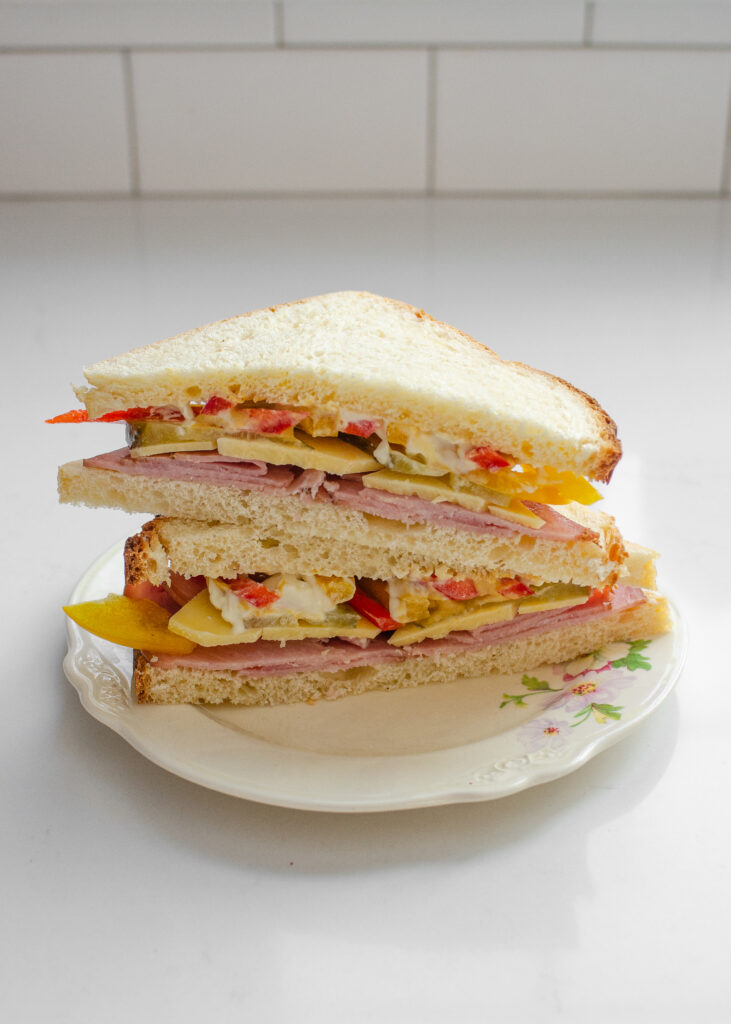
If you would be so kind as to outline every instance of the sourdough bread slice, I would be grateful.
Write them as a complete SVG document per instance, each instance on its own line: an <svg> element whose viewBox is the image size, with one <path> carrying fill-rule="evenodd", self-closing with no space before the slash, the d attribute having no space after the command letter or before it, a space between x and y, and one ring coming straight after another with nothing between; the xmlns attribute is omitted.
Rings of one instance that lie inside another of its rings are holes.
<svg viewBox="0 0 731 1024"><path fill-rule="evenodd" d="M595 400L559 378L516 362L508 362L465 333L404 303L363 292L348 291L323 295L259 310L202 327L89 366L84 372L90 386L76 390L92 418L122 408L171 405L177 408L217 395L233 402L250 401L353 412L474 445L488 444L534 466L548 465L600 480L608 480L621 452L614 423Z"/></svg>

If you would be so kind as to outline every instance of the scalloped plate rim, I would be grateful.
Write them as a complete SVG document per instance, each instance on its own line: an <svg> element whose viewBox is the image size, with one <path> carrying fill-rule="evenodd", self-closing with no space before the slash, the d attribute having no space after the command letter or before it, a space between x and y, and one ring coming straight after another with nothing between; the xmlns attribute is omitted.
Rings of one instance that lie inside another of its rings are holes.
<svg viewBox="0 0 731 1024"><path fill-rule="evenodd" d="M99 640L67 619L68 649L63 661L64 674L76 690L83 708L158 767L198 785L228 795L265 804L301 810L344 812L373 812L492 800L505 797L570 774L622 739L652 714L672 691L681 675L687 652L687 634L674 603L670 602L674 621L671 656L664 665L659 681L630 717L603 727L603 732L583 736L554 751L520 752L487 762L472 772L474 778L440 783L432 779L422 787L388 795L359 792L337 797L325 793L300 795L278 785L247 784L246 772L234 779L209 764L203 768L179 754L172 754L154 733L148 736L152 716L164 715L167 727L176 718L185 731L191 724L196 734L220 735L220 727L193 705L146 707L130 704L121 711L100 703L93 692L91 670L79 665L79 657L89 649L109 665L117 677L125 674L106 660ZM351 768L391 759L395 761L444 758L488 745L495 736L451 748L425 753L393 755L349 756L291 749L299 764L326 763L331 772L337 764ZM96 559L74 587L68 603L78 602L80 593L92 585L97 575L122 549L119 541ZM252 735L239 738L246 760L261 758L262 749L276 746ZM498 774L498 781L479 780L479 774ZM517 731L514 727L496 735L503 738Z"/></svg>

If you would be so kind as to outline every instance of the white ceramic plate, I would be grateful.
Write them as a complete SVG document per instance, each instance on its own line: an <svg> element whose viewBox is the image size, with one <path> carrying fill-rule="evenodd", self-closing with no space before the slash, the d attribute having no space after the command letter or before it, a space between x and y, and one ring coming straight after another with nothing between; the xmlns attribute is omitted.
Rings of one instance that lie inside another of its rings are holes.
<svg viewBox="0 0 731 1024"><path fill-rule="evenodd" d="M377 811L499 798L567 774L627 734L658 706L678 680L685 653L684 633L676 613L674 631L663 637L634 644L614 644L597 654L563 666L551 666L526 674L502 675L387 693L379 692L333 701L270 708L160 707L136 705L130 693L131 652L94 637L68 621L68 651L63 667L87 711L119 734L151 761L192 782L238 797L295 808L334 811ZM71 603L99 598L122 589L122 544L117 544L91 566L71 595Z"/></svg>

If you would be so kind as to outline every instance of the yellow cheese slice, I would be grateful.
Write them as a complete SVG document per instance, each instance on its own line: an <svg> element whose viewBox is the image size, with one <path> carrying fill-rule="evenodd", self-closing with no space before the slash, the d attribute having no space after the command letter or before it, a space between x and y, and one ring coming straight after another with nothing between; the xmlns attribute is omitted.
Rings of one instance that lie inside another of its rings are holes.
<svg viewBox="0 0 731 1024"><path fill-rule="evenodd" d="M450 614L446 614L440 610L419 624L409 624L396 630L389 639L389 643L396 646L403 646L427 639L439 639L456 630L470 630L486 624L508 620L515 617L517 602L507 601L498 603L476 604L467 609Z"/></svg>
<svg viewBox="0 0 731 1024"><path fill-rule="evenodd" d="M449 478L441 477L418 477L383 469L377 472L367 474L363 478L363 484L368 487L383 490L393 494L412 495L434 502L451 502L472 511L487 512L501 518L538 529L544 525L544 521L519 501L515 500L507 507L493 505L488 498L472 491L460 490L453 487Z"/></svg>
<svg viewBox="0 0 731 1024"><path fill-rule="evenodd" d="M274 465L294 465L304 469L315 469L339 475L371 471L380 465L366 452L337 438L314 438L296 430L294 441L285 442L276 438L255 435L244 437L221 436L218 440L218 450L221 454L245 459L262 460Z"/></svg>
<svg viewBox="0 0 731 1024"><path fill-rule="evenodd" d="M540 592L530 597L521 599L518 608L518 614L547 611L581 605L587 601L591 592L590 588L569 584L556 583L541 588Z"/></svg>
<svg viewBox="0 0 731 1024"><path fill-rule="evenodd" d="M278 641L296 640L310 638L329 638L339 636L374 638L380 632L378 628L360 616L354 625L345 625L336 621L326 622L314 625L303 623L281 626L273 625L239 630L224 620L219 611L211 602L207 590L202 590L197 595L170 618L168 625L170 631L205 647L254 642L260 639Z"/></svg>

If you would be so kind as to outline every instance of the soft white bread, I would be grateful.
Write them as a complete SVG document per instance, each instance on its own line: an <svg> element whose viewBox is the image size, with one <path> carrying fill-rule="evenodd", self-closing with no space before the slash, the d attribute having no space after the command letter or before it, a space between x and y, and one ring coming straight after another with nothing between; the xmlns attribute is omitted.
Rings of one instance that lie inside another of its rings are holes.
<svg viewBox="0 0 731 1024"><path fill-rule="evenodd" d="M593 508L572 503L559 509L586 528L586 537L573 541L553 541L514 534L500 536L428 524L406 525L327 503L305 504L297 497L186 482L129 476L107 470L87 468L79 462L65 465L59 470L59 491L62 502L118 507L131 512L156 512L167 518L158 520L157 533L177 572L187 575L233 576L240 572L298 571L304 573L355 574L377 578L415 578L436 573L441 576L468 576L493 571L508 575L528 574L551 580L598 586L616 577L625 555L622 539L612 518Z"/></svg>
<svg viewBox="0 0 731 1024"><path fill-rule="evenodd" d="M532 465L548 465L607 481L621 453L614 423L596 401L562 380L519 363L505 361L475 339L405 303L362 292L339 292L263 309L202 327L90 366L84 371L90 386L76 390L92 418L123 408L172 405L179 407L217 395L232 401L261 401L305 408L345 409L460 441L490 445Z"/></svg>
<svg viewBox="0 0 731 1024"><path fill-rule="evenodd" d="M518 672L571 659L611 642L644 639L667 632L672 626L668 602L658 594L648 592L646 602L634 608L556 629L547 633L514 640L480 650L443 654L439 657L421 657L390 664L352 668L333 672L307 672L258 678L232 671L173 668L158 668L136 651L133 680L138 702L164 704L227 702L239 705L267 705L337 698L373 690L386 690L439 683L496 672Z"/></svg>

